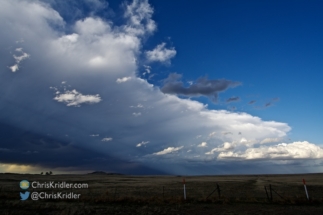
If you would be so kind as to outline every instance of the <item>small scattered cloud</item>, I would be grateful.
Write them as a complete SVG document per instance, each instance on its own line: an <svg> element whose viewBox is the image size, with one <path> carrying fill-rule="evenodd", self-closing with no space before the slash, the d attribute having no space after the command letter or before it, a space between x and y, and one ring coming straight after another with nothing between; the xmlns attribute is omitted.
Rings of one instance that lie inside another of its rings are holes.
<svg viewBox="0 0 323 215"><path fill-rule="evenodd" d="M272 104L273 103L269 102L265 104L265 107L268 107L272 105Z"/></svg>
<svg viewBox="0 0 323 215"><path fill-rule="evenodd" d="M271 106L275 103L279 101L279 98L275 97L277 98L270 99L272 100L268 102L263 106L266 108Z"/></svg>
<svg viewBox="0 0 323 215"><path fill-rule="evenodd" d="M131 4L125 5L126 9L124 16L129 20L125 30L127 33L132 34L138 36L143 35L146 33L150 34L154 32L157 28L155 21L151 19L154 11L152 7L150 5L147 0L142 1L134 0Z"/></svg>
<svg viewBox="0 0 323 215"><path fill-rule="evenodd" d="M104 138L100 141L107 142L112 141L114 139L110 137L106 138Z"/></svg>
<svg viewBox="0 0 323 215"><path fill-rule="evenodd" d="M25 40L21 39L16 41L15 40L16 44L23 43L24 41Z"/></svg>
<svg viewBox="0 0 323 215"><path fill-rule="evenodd" d="M173 47L169 49L165 48L166 43L162 43L158 45L154 48L154 49L150 51L146 51L146 56L148 60L148 61L153 62L157 61L162 62L170 63L170 59L174 57L176 55L176 51Z"/></svg>
<svg viewBox="0 0 323 215"><path fill-rule="evenodd" d="M24 53L22 48L16 48L16 50L15 51L20 53L22 55L18 56L14 55L13 56L15 60L16 64L13 64L15 65L9 67L9 69L13 72L15 72L19 70L19 68L21 61L22 61L30 57L30 55L25 52Z"/></svg>
<svg viewBox="0 0 323 215"><path fill-rule="evenodd" d="M153 153L153 155L163 155L175 152L183 148L183 146L179 146L181 147L169 147L159 152Z"/></svg>
<svg viewBox="0 0 323 215"><path fill-rule="evenodd" d="M149 141L142 141L142 142L137 144L136 147L140 147L145 145L149 143Z"/></svg>
<svg viewBox="0 0 323 215"><path fill-rule="evenodd" d="M235 102L239 101L240 99L240 97L236 97L238 96L234 97L231 97L226 100L226 103Z"/></svg>
<svg viewBox="0 0 323 215"><path fill-rule="evenodd" d="M216 133L215 130L213 133L212 131L209 135L209 137L213 137Z"/></svg>
<svg viewBox="0 0 323 215"><path fill-rule="evenodd" d="M98 137L100 135L98 134L92 134L89 136L94 137Z"/></svg>
<svg viewBox="0 0 323 215"><path fill-rule="evenodd" d="M136 113L135 111L132 115L136 117L141 116L141 112Z"/></svg>
<svg viewBox="0 0 323 215"><path fill-rule="evenodd" d="M144 71L143 75L150 74L151 72L151 66L145 65L143 65L145 69L145 73Z"/></svg>
<svg viewBox="0 0 323 215"><path fill-rule="evenodd" d="M131 77L125 77L121 78L119 78L115 81L118 83L121 83L126 82L132 79Z"/></svg>
<svg viewBox="0 0 323 215"><path fill-rule="evenodd" d="M129 106L132 108L141 108L145 107L141 104L139 104L135 106Z"/></svg>
<svg viewBox="0 0 323 215"><path fill-rule="evenodd" d="M207 143L205 142L203 142L196 147L207 147Z"/></svg>
<svg viewBox="0 0 323 215"><path fill-rule="evenodd" d="M56 92L57 96L53 98L56 100L56 101L65 103L67 106L71 106L80 107L81 104L90 104L99 103L101 100L99 94L93 95L84 95L74 89L74 90L69 91L69 89L62 93L58 91Z"/></svg>
<svg viewBox="0 0 323 215"><path fill-rule="evenodd" d="M169 94L175 94L187 96L205 96L210 97L215 101L217 101L218 95L219 93L231 88L238 86L242 83L236 82L224 79L213 80L209 80L205 77L200 78L198 79L192 84L186 87L180 79L182 78L182 75L176 73L172 73L170 74L169 74L168 78L164 80L164 85L161 89L162 92Z"/></svg>
<svg viewBox="0 0 323 215"><path fill-rule="evenodd" d="M256 100L253 100L248 103L250 105L256 103Z"/></svg>
<svg viewBox="0 0 323 215"><path fill-rule="evenodd" d="M226 142L220 147L214 148L210 151L205 153L207 155L212 155L216 153L217 152L221 152L230 150L234 149L235 145L235 144L227 142Z"/></svg>

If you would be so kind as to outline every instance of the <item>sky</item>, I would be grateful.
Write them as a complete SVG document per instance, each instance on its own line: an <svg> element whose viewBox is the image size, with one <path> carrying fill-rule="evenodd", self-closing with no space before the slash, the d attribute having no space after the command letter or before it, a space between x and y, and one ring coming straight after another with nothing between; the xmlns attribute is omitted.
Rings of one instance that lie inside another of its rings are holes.
<svg viewBox="0 0 323 215"><path fill-rule="evenodd" d="M319 96L323 90L322 79L323 15L320 10L323 5L322 1L195 1L171 1L143 0L123 1L87 0L1 0L0 5L0 28L5 30L0 32L0 172L37 173L48 171L55 173L84 173L100 171L139 175L157 174L194 175L307 173L322 172L323 154L323 118L322 111L323 103Z"/></svg>

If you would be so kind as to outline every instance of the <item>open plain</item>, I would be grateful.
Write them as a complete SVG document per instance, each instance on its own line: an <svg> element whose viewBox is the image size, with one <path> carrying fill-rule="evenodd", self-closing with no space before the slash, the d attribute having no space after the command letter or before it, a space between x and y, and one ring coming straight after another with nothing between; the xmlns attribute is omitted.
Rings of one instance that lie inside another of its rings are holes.
<svg viewBox="0 0 323 215"><path fill-rule="evenodd" d="M14 174L0 174L0 206L1 214L64 214L68 215L81 214L221 214L225 215L236 214L323 214L323 174L273 175L240 175L218 176L138 176L99 174L77 175L48 175ZM34 200L29 197L26 201L20 200L20 192L24 191L50 194L65 193L81 194L79 199L67 199L53 198ZM60 182L87 184L89 188L32 188L32 182L47 183L62 183ZM27 179L30 183L30 187L26 190L20 189L19 182ZM306 179L309 200L306 196L302 179ZM185 178L186 200L184 199L183 178ZM265 185L267 190L266 194Z"/></svg>

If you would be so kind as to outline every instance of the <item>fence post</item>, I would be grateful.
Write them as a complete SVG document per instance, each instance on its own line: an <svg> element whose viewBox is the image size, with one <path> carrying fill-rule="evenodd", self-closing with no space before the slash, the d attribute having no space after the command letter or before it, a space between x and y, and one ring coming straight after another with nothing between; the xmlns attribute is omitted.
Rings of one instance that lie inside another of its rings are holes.
<svg viewBox="0 0 323 215"><path fill-rule="evenodd" d="M207 199L219 188L216 187L207 197L206 199Z"/></svg>
<svg viewBox="0 0 323 215"><path fill-rule="evenodd" d="M308 200L309 200L309 197L306 185L305 180L303 178L303 182L305 190L306 195Z"/></svg>
<svg viewBox="0 0 323 215"><path fill-rule="evenodd" d="M184 200L186 200L186 193L185 182L185 178L183 178L183 182L184 194Z"/></svg>
<svg viewBox="0 0 323 215"><path fill-rule="evenodd" d="M270 191L270 196L271 202L273 200L272 193L272 188L270 183L269 187Z"/></svg>
<svg viewBox="0 0 323 215"><path fill-rule="evenodd" d="M219 185L217 183L217 188L219 199L221 197L221 193Z"/></svg>
<svg viewBox="0 0 323 215"><path fill-rule="evenodd" d="M267 198L268 201L270 201L267 190L266 186L264 186Z"/></svg>

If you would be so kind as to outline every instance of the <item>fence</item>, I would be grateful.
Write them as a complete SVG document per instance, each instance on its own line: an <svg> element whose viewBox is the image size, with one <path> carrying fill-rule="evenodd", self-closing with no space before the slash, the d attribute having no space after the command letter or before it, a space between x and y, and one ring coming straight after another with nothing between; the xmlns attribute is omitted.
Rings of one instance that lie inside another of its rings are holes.
<svg viewBox="0 0 323 215"><path fill-rule="evenodd" d="M303 184L287 183L276 182L270 184L263 180L260 184L258 179L253 179L242 181L214 181L210 180L204 181L186 179L185 186L186 201L218 201L255 202L273 202L278 201L282 202L301 201L307 201L307 197L305 193ZM53 190L47 189L31 189L28 191L47 192L64 192L71 191L75 193L80 193L82 197L79 201L117 201L121 200L142 201L162 201L164 200L169 201L173 200L178 201L184 201L183 185L180 177L174 178L170 181L158 181L158 178L154 184L154 178L140 181L140 177L137 177L138 180L131 180L130 176L128 180L124 179L120 180L116 178L112 182L107 178L100 180L89 181L89 189L57 189ZM19 195L20 189L16 181L13 186L0 186L0 199L19 199ZM323 202L323 185L318 184L314 185L308 183L307 188L310 201Z"/></svg>

